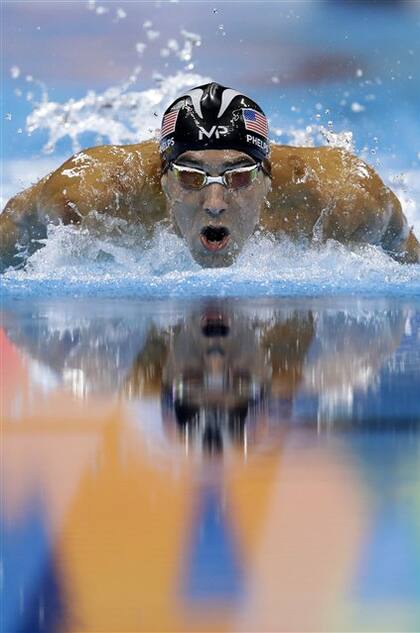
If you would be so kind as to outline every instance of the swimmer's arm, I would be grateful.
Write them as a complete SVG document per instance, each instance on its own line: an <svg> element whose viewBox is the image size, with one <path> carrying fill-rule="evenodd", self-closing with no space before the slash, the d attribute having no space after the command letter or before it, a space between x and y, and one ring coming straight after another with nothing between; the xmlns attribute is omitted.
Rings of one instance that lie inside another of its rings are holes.
<svg viewBox="0 0 420 633"><path fill-rule="evenodd" d="M402 263L420 263L420 245L413 231L413 227L409 228L406 218L402 210L400 202L393 192L388 189L389 199L389 203L391 206L391 211L390 218L385 231L382 237L381 245L393 258Z"/></svg>
<svg viewBox="0 0 420 633"><path fill-rule="evenodd" d="M358 165L362 164L370 176L357 183L364 192L363 200L360 200L360 207L366 200L366 223L367 235L372 228L374 235L377 230L380 226L380 240L373 239L372 243L377 243L393 258L401 263L420 263L420 246L413 232L412 228L410 229L399 200L392 190L387 187L374 169L359 159L355 159ZM384 220L378 224L379 217Z"/></svg>
<svg viewBox="0 0 420 633"><path fill-rule="evenodd" d="M0 216L0 271L2 272L10 266L16 266L21 265L26 257L36 251L41 245L39 241L46 236L45 222L41 220L38 210L38 199L39 193L48 177L46 177L9 200Z"/></svg>
<svg viewBox="0 0 420 633"><path fill-rule="evenodd" d="M94 209L100 212L108 211L114 199L115 184L109 174L115 172L114 146L104 146L86 150L73 156L53 172L34 185L10 199L0 216L0 271L2 272L10 266L18 266L23 264L26 258L43 245L39 240L46 238L46 227L49 222L79 223L84 215Z"/></svg>
<svg viewBox="0 0 420 633"><path fill-rule="evenodd" d="M340 173L333 174L338 183L335 199L340 201L326 222L330 232L329 236L344 242L367 243L379 245L392 257L402 263L420 263L420 248L419 243L408 223L397 197L384 183L375 170L359 158L340 150L329 150L330 155L340 169Z"/></svg>
<svg viewBox="0 0 420 633"><path fill-rule="evenodd" d="M53 172L46 176L37 183L17 194L9 200L0 216L0 271L2 272L9 267L22 265L29 256L43 246L40 240L45 239L47 234L47 223L61 221L66 224L81 221L77 203L81 196L80 178L74 178L69 189L69 197L65 188L66 180L63 185L63 171L69 163L75 159L77 154Z"/></svg>

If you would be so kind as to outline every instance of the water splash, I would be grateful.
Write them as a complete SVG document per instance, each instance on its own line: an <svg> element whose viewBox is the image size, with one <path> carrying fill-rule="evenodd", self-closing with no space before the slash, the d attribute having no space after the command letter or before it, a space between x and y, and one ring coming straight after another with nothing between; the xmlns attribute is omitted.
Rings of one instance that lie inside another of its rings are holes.
<svg viewBox="0 0 420 633"><path fill-rule="evenodd" d="M27 119L27 129L30 134L40 130L47 131L48 140L44 147L45 153L52 153L60 139L70 138L74 152L81 150L80 138L83 133L93 133L101 143L122 144L136 143L153 137L159 127L162 114L167 105L184 91L201 83L205 83L211 80L198 74L178 72L174 75L159 79L156 87L138 91L129 89L138 81L141 70L140 65L133 70L127 81L118 86L108 88L102 94L91 90L79 100L71 99L64 103L45 100L37 105Z"/></svg>
<svg viewBox="0 0 420 633"><path fill-rule="evenodd" d="M165 226L159 226L151 240L147 239L140 230L136 234L121 234L117 240L98 235L87 229L61 225L50 227L45 246L32 256L24 270L10 270L2 276L2 299L36 296L86 296L99 295L105 297L137 296L142 297L243 296L281 296L355 294L420 295L420 265L404 266L394 261L379 248L364 245L351 250L333 240L317 248L298 245L286 239L276 240L267 235L253 236L233 266L219 269L202 269L193 259L185 243Z"/></svg>
<svg viewBox="0 0 420 633"><path fill-rule="evenodd" d="M40 295L90 295L119 296L133 294L139 296L242 296L356 293L378 294L383 293L416 295L420 293L420 266L401 266L375 247L364 246L351 250L332 241L317 248L309 248L260 235L251 240L233 267L217 270L201 269L194 261L184 243L164 226L160 226L151 240L138 228L134 228L119 220L91 214L82 227L50 226L45 246L32 256L24 270L6 272L2 280L4 297ZM52 153L61 139L70 139L74 150L79 152L85 133L91 134L96 143L126 144L138 142L155 136L165 107L184 91L212 79L191 71L194 48L201 45L201 36L182 29L177 37L169 39L162 50L162 43L156 44L158 52L177 60L179 70L166 76L155 72L153 86L141 84L142 72L140 64L134 68L125 82L100 92L90 91L82 98L61 103L50 100L46 85L30 77L31 85L37 86L40 96L27 120L27 132L45 131L48 139L42 151ZM325 126L320 123L320 114L316 123L298 128L293 125L271 130L273 137L279 142L300 146L326 145L354 151L353 131L334 132L332 120ZM410 176L410 196L405 182L390 183L401 196L405 212L419 234L420 228L419 204L420 192L415 187L419 175L414 171ZM138 55L142 56L145 48L152 45L150 41L146 44L138 42ZM22 185L12 184L7 189L8 195L19 189ZM146 32L154 25L145 23Z"/></svg>

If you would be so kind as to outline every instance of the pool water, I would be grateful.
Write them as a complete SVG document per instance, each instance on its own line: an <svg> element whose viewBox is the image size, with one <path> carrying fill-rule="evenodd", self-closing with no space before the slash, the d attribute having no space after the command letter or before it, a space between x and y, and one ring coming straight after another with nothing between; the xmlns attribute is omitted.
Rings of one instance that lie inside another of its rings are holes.
<svg viewBox="0 0 420 633"><path fill-rule="evenodd" d="M213 80L238 87L258 100L268 114L271 141L278 143L343 147L368 161L399 197L409 223L420 236L419 127L420 80L415 60L419 57L420 3L350 3L328 2L244 3L238 22L238 4L226 1L220 8L200 3L107 3L103 6L93 3L33 3L30 14L18 3L5 3L5 16L8 26L4 45L10 68L5 80L4 159L2 201L61 164L71 153L89 145L133 143L153 137L168 103L191 87ZM70 227L51 227L44 248L32 256L25 271L10 271L1 279L5 297L97 295L108 296L235 296L358 293L394 295L420 295L420 266L400 267L375 248L344 249L332 242L318 252L285 242L273 243L264 236L254 237L235 266L222 272L201 272L180 240L160 226L151 242L109 217L98 218L93 209L84 232ZM72 65L61 43L75 40ZM35 52L29 58L28 47Z"/></svg>
<svg viewBox="0 0 420 633"><path fill-rule="evenodd" d="M143 299L17 300L4 306L2 350L3 426L3 555L4 599L3 626L5 631L314 631L417 631L420 620L420 551L419 547L420 423L420 300L335 298L148 300Z"/></svg>
<svg viewBox="0 0 420 633"><path fill-rule="evenodd" d="M11 633L110 631L420 631L420 265L400 266L375 247L346 248L332 241L316 249L256 234L231 268L203 270L194 262L182 241L161 226L151 240L93 212L86 228L51 226L44 245L21 270L9 270L1 277L1 532L2 632ZM286 2L282 3L86 2L4 2L6 71L4 82L2 203L82 147L103 143L137 142L153 135L166 105L184 90L213 79L254 96L268 113L272 142L345 147L369 162L399 197L410 224L420 237L419 3Z"/></svg>

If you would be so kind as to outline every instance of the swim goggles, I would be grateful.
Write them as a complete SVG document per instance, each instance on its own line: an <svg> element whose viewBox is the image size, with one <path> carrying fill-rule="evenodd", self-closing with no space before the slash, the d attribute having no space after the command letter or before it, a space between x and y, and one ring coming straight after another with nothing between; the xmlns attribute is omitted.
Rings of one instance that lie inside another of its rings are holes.
<svg viewBox="0 0 420 633"><path fill-rule="evenodd" d="M177 180L185 189L198 190L212 183L219 183L230 189L234 190L249 187L256 178L259 171L262 167L260 163L249 166L233 169L229 169L219 176L211 176L202 170L179 165L171 163L169 167L173 172Z"/></svg>

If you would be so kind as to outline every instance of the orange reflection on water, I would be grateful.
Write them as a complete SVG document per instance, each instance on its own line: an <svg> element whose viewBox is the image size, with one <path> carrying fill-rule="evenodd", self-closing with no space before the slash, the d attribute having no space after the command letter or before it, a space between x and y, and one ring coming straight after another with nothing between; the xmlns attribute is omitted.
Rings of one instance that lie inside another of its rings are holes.
<svg viewBox="0 0 420 633"><path fill-rule="evenodd" d="M37 582L14 570L20 597L20 611L14 621L23 621L30 602L28 592L36 597L40 630L101 631L262 631L356 630L360 623L352 612L361 609L351 591L374 506L357 465L342 442L325 441L311 429L296 431L279 427L263 450L244 451L242 446L218 456L207 456L188 450L188 444L173 434L155 432L164 426L157 396L149 395L133 403L120 394L98 395L82 398L60 385L41 381L29 359L2 335L3 441L3 508L6 533L16 534L35 514L46 544L37 565L51 569L58 598L54 605ZM417 611L412 604L404 611L397 599L393 613L410 624Z"/></svg>

